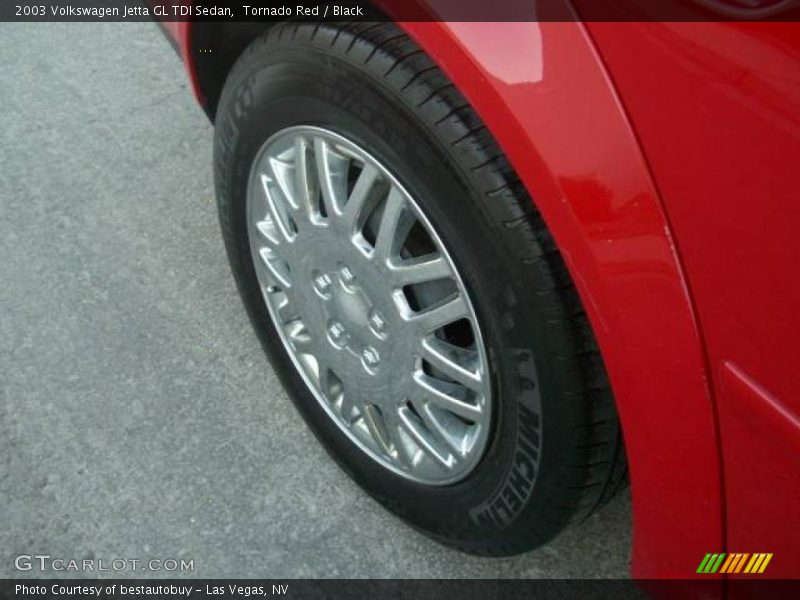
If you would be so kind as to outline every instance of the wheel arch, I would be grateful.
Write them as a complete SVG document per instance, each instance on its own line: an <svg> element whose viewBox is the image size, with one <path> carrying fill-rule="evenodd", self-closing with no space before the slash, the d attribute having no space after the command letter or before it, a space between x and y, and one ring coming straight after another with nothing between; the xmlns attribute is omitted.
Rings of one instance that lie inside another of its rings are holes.
<svg viewBox="0 0 800 600"><path fill-rule="evenodd" d="M454 81L492 132L529 191L559 247L592 323L611 382L623 428L630 469L634 510L633 576L641 577L690 577L703 554L724 547L723 494L715 415L705 367L703 347L686 281L670 232L669 221L626 113L583 25L575 22L464 23L398 22ZM214 23L178 23L175 32L196 94L212 121L226 72L250 41L264 31L265 23L244 27ZM396 0L381 0L389 15Z"/></svg>

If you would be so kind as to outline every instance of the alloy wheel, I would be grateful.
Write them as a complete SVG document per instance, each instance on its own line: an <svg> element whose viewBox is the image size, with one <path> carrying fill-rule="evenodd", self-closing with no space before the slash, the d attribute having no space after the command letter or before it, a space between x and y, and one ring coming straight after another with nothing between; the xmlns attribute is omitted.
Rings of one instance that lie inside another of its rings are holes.
<svg viewBox="0 0 800 600"><path fill-rule="evenodd" d="M464 283L441 240L422 210L389 169L358 144L336 133L316 126L289 127L270 137L257 154L251 170L247 195L248 232L252 257L266 306L288 354L318 402L344 433L369 456L397 474L420 483L440 486L461 480L476 467L486 447L491 423L491 395L486 354L478 322Z"/></svg>

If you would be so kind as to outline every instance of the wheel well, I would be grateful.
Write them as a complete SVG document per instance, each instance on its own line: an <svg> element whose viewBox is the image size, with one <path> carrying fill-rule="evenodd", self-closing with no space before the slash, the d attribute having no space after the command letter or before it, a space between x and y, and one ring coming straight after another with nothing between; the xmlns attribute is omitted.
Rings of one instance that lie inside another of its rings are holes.
<svg viewBox="0 0 800 600"><path fill-rule="evenodd" d="M210 120L214 123L217 107L226 78L237 59L251 42L266 31L281 22L246 22L226 23L198 21L192 24L189 48L193 61L196 78L203 100L203 107ZM369 2L361 2L366 16L361 19L368 20L383 21L387 18L385 13Z"/></svg>
<svg viewBox="0 0 800 600"><path fill-rule="evenodd" d="M277 23L267 22L237 23L197 22L192 25L192 32L190 42L190 51L193 58L196 77L203 100L203 107L209 118L214 121L219 100L227 76L237 59L248 45L261 34Z"/></svg>

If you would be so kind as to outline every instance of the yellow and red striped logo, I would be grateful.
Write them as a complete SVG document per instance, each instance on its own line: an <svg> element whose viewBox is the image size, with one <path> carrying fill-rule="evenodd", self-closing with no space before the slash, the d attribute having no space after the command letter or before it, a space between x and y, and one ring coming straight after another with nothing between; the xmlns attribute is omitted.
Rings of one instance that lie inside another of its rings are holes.
<svg viewBox="0 0 800 600"><path fill-rule="evenodd" d="M773 556L773 553L707 553L701 562L696 572L700 574L763 574L766 568Z"/></svg>

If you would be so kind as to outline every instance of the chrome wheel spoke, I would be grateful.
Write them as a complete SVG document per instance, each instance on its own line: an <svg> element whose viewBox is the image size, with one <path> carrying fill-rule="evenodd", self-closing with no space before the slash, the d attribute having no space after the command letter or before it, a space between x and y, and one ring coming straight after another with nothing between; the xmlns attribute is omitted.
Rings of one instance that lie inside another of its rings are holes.
<svg viewBox="0 0 800 600"><path fill-rule="evenodd" d="M378 409L375 405L370 404L365 406L362 415L362 419L375 443L385 454L389 454L392 450L392 444L384 423L383 419Z"/></svg>
<svg viewBox="0 0 800 600"><path fill-rule="evenodd" d="M377 234L374 253L378 260L385 261L396 252L397 246L400 242L403 221L403 217L407 215L408 206L399 188L393 187L388 195Z"/></svg>
<svg viewBox="0 0 800 600"><path fill-rule="evenodd" d="M303 136L297 136L294 140L293 145L294 157L294 186L295 194L294 203L296 208L306 214L310 213L310 203L313 191L313 183L309 173L308 156L308 142Z"/></svg>
<svg viewBox="0 0 800 600"><path fill-rule="evenodd" d="M264 241L270 245L276 252L280 246L282 234L275 225L274 221L271 217L256 222L254 225L258 234L262 237Z"/></svg>
<svg viewBox="0 0 800 600"><path fill-rule="evenodd" d="M339 213L346 197L346 183L347 159L338 154L331 148L331 144L322 138L316 137L314 141L314 152L318 178L320 185L325 212L329 216Z"/></svg>
<svg viewBox="0 0 800 600"><path fill-rule="evenodd" d="M320 368L320 383L321 389L326 398L335 411L346 424L351 425L359 415L358 406L354 395L351 390L347 390L342 382L329 366L324 366Z"/></svg>
<svg viewBox="0 0 800 600"><path fill-rule="evenodd" d="M467 304L460 294L422 311L417 312L410 317L410 321L420 329L425 334L429 333L458 320L467 317L469 313Z"/></svg>
<svg viewBox="0 0 800 600"><path fill-rule="evenodd" d="M300 316L294 304L290 300L286 293L282 291L280 300L276 301L275 307L280 321L283 324L287 324L292 321L297 320Z"/></svg>
<svg viewBox="0 0 800 600"><path fill-rule="evenodd" d="M439 436L432 436L417 415L408 408L406 407L400 409L400 419L404 429L416 443L421 451L431 458L442 467L446 469L451 469L455 464L457 459L442 441Z"/></svg>
<svg viewBox="0 0 800 600"><path fill-rule="evenodd" d="M350 140L321 128L301 126L282 130L265 143L253 164L247 196L247 214L252 258L267 309L288 354L320 406L348 438L373 459L400 476L428 485L444 485L462 479L478 464L488 440L491 399L487 361L478 323L465 287L447 251L418 205L387 168Z"/></svg>
<svg viewBox="0 0 800 600"><path fill-rule="evenodd" d="M360 219L365 211L368 207L368 200L371 192L378 179L379 175L377 169L370 165L365 165L361 171L350 194L343 211L343 219L346 226L352 233L358 228Z"/></svg>
<svg viewBox="0 0 800 600"><path fill-rule="evenodd" d="M292 226L294 223L293 219L289 216L287 207L284 199L279 198L273 186L275 186L275 180L267 174L262 173L260 176L261 186L266 199L267 208L269 212L270 222L280 235L278 244L291 243L296 235L296 231Z"/></svg>
<svg viewBox="0 0 800 600"><path fill-rule="evenodd" d="M434 405L423 401L416 403L416 409L427 429L430 434L438 438L446 447L451 452L455 455L456 460L466 452L464 436L462 434L463 426L446 413L440 411L436 411Z"/></svg>
<svg viewBox="0 0 800 600"><path fill-rule="evenodd" d="M452 277L452 271L444 258L440 256L426 256L415 259L412 259L390 264L389 276L396 285L402 286L422 283L448 277Z"/></svg>
<svg viewBox="0 0 800 600"><path fill-rule="evenodd" d="M422 389L421 394L426 401L469 422L478 422L481 418L484 410L478 405L469 401L467 389L462 386L434 378L418 372L414 377L415 381Z"/></svg>
<svg viewBox="0 0 800 600"><path fill-rule="evenodd" d="M313 354L315 349L313 340L304 323L298 319L290 323L286 328L286 334L295 350L299 354Z"/></svg>
<svg viewBox="0 0 800 600"><path fill-rule="evenodd" d="M254 263L257 276L260 274L266 281L265 283L269 286L277 284L284 288L289 288L291 285L290 276L286 264L280 257L274 248L266 247L262 247L258 252L255 258Z"/></svg>
<svg viewBox="0 0 800 600"><path fill-rule="evenodd" d="M284 205L283 210L296 210L300 207L297 202L298 196L297 184L295 175L296 161L287 162L287 160L273 157L266 163L269 167L269 178L276 184L281 196L279 201Z"/></svg>
<svg viewBox="0 0 800 600"><path fill-rule="evenodd" d="M358 417L358 406L352 395L344 393L338 407L339 412L343 420L348 424L352 424L354 420Z"/></svg>
<svg viewBox="0 0 800 600"><path fill-rule="evenodd" d="M477 351L466 349L446 342L434 337L430 336L422 341L422 358L447 377L475 391L479 391L483 385L483 379L480 369L480 358Z"/></svg>

